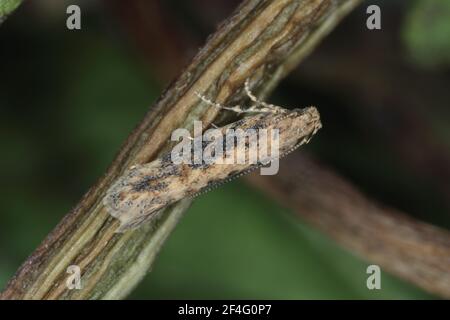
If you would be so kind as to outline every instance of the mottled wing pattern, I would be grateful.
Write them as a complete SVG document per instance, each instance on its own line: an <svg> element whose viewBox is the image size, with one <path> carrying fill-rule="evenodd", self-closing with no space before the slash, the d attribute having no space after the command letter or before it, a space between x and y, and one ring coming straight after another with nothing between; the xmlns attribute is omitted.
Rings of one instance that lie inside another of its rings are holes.
<svg viewBox="0 0 450 320"><path fill-rule="evenodd" d="M132 167L112 185L104 199L104 204L110 214L120 220L121 224L118 232L120 232L137 227L157 211L167 205L165 198L162 195L167 187L162 178L169 173L172 167L163 165L164 159L158 159L145 165L137 165Z"/></svg>
<svg viewBox="0 0 450 320"><path fill-rule="evenodd" d="M108 191L104 199L104 204L110 214L120 220L121 224L117 231L121 232L138 227L143 223L153 217L167 206L186 197L190 197L204 192L220 184L249 172L274 159L268 155L254 164L244 163L218 164L220 163L181 164L177 165L173 163L170 152L151 163L133 166L118 179ZM279 108L274 113L264 113L245 118L221 128L222 136L229 129L255 130L262 129L277 129L279 133L279 153L275 158L280 158L291 152L301 145L308 142L321 126L319 112L313 107L289 111ZM224 147L233 154L243 150L246 155L253 145L250 138L242 145L236 146L234 140L226 141ZM207 148L207 144L201 143L202 152Z"/></svg>

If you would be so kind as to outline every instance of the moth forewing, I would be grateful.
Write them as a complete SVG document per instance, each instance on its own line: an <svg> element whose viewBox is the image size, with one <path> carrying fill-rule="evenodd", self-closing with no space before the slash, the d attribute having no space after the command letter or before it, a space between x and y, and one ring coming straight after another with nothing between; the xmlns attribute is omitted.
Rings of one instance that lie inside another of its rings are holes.
<svg viewBox="0 0 450 320"><path fill-rule="evenodd" d="M112 216L120 220L120 226L116 232L121 232L139 227L143 223L149 220L168 206L184 198L192 197L207 191L220 184L258 168L286 155L301 145L308 142L311 137L321 128L320 117L316 108L312 107L301 109L289 110L274 106L265 104L262 113L254 113L255 107L251 107L252 113L238 121L217 129L213 135L209 129L201 136L203 142L193 141L198 138L185 140L193 143L194 148L175 147L177 152L188 149L192 152L196 152L194 157L184 155L180 159L186 161L174 161L174 153L170 152L147 164L133 166L117 179L107 192L103 201L105 207ZM228 136L231 130L242 133L237 138ZM200 153L204 158L197 162ZM203 100L212 103L208 99Z"/></svg>

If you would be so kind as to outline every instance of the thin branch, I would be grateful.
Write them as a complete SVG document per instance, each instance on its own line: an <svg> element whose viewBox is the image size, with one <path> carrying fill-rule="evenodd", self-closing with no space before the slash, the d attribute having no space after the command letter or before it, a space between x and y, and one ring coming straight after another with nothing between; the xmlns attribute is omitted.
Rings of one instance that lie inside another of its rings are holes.
<svg viewBox="0 0 450 320"><path fill-rule="evenodd" d="M250 77L258 82L258 91L267 92L315 46L349 10L358 4L360 0L246 0L210 39L180 76L165 92L124 144L120 152L102 179L90 189L75 208L66 216L22 266L7 286L0 298L7 299L95 299L102 298L117 299L125 297L137 284L149 269L161 245L189 205L190 200L184 200L165 211L158 220L141 229L123 234L114 233L118 225L117 220L108 215L101 201L110 185L130 166L149 162L171 146L168 141L173 130L180 127L191 128L194 120L201 119L206 126L217 116L218 109L208 108L199 102L194 92L208 92L217 102L226 103L237 102L245 97L241 89L244 81ZM78 265L82 271L82 290L68 290L66 286L68 265Z"/></svg>
<svg viewBox="0 0 450 320"><path fill-rule="evenodd" d="M378 264L390 272L430 292L450 299L450 232L414 219L393 209L379 206L367 198L349 183L329 170L317 165L303 154L296 152L284 160L277 175L273 176L264 176L252 175L247 177L247 181L279 201L282 204L292 209L294 213L335 240L344 247L366 259Z"/></svg>

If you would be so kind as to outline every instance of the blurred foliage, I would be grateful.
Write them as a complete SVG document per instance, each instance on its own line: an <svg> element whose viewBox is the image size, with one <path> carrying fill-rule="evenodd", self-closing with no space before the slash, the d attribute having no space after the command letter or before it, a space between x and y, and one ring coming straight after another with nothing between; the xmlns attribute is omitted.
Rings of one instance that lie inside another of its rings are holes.
<svg viewBox="0 0 450 320"><path fill-rule="evenodd" d="M65 11L49 22L43 13L37 15L32 6L9 20L0 29L0 58L2 62L0 93L0 145L3 151L0 160L1 193L0 212L0 287L4 286L18 267L97 178L101 176L127 135L139 121L164 86L156 72L137 55L115 19L99 2L83 13L83 32L70 32L65 29ZM167 242L149 275L133 294L132 298L274 298L281 299L308 298L369 298L422 299L431 296L383 272L382 291L369 291L366 287L366 268L368 264L336 246L331 240L292 218L287 211L245 185L239 180L197 199ZM356 125L358 108L343 97L337 97L302 86L302 103L320 105L326 127L307 149L337 167L367 192L390 204L422 213L430 220L438 221L443 208L427 182L415 179L414 172L404 167L402 161L384 152L384 140L364 137L363 125ZM286 105L296 105L301 81L292 88L282 87L275 99L282 99ZM190 9L189 21L195 18L195 1L183 4ZM178 8L173 0L169 7Z"/></svg>
<svg viewBox="0 0 450 320"><path fill-rule="evenodd" d="M203 299L360 299L409 299L428 298L425 294L383 272L382 290L367 291L366 282L367 277L366 270L368 264L345 252L324 236L293 219L291 215L265 197L236 180L215 192L206 194L197 200L170 237L156 262L152 271L136 291L131 298L149 297L154 298Z"/></svg>
<svg viewBox="0 0 450 320"><path fill-rule="evenodd" d="M415 62L425 67L436 68L443 66L450 67L450 1L442 0L417 0L406 17L403 29L403 37L409 53Z"/></svg>
<svg viewBox="0 0 450 320"><path fill-rule="evenodd" d="M21 0L0 0L0 22L7 16L13 12L20 4L23 1Z"/></svg>

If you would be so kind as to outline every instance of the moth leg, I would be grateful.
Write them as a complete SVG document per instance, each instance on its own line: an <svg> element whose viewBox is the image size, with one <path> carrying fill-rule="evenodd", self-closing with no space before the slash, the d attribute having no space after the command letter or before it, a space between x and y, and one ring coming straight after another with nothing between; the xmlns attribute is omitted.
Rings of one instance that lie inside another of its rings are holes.
<svg viewBox="0 0 450 320"><path fill-rule="evenodd" d="M201 100L209 105L220 109L229 110L237 113L240 114L244 112L246 111L244 110L238 105L231 107L227 107L223 106L219 103L215 103L205 97L199 93L197 92L194 93L201 99Z"/></svg>
<svg viewBox="0 0 450 320"><path fill-rule="evenodd" d="M247 113L251 113L274 112L273 109L269 110L263 110L260 108L253 108L243 109L238 105L231 107L227 107L223 106L219 103L215 103L205 97L199 93L195 92L196 95L203 101L209 105L218 108L235 112L238 114Z"/></svg>
<svg viewBox="0 0 450 320"><path fill-rule="evenodd" d="M246 93L248 96L255 104L250 107L246 111L250 112L271 113L277 113L282 112L282 108L279 107L275 105L266 103L266 102L259 100L251 91L249 84L249 78L247 78L244 86Z"/></svg>

